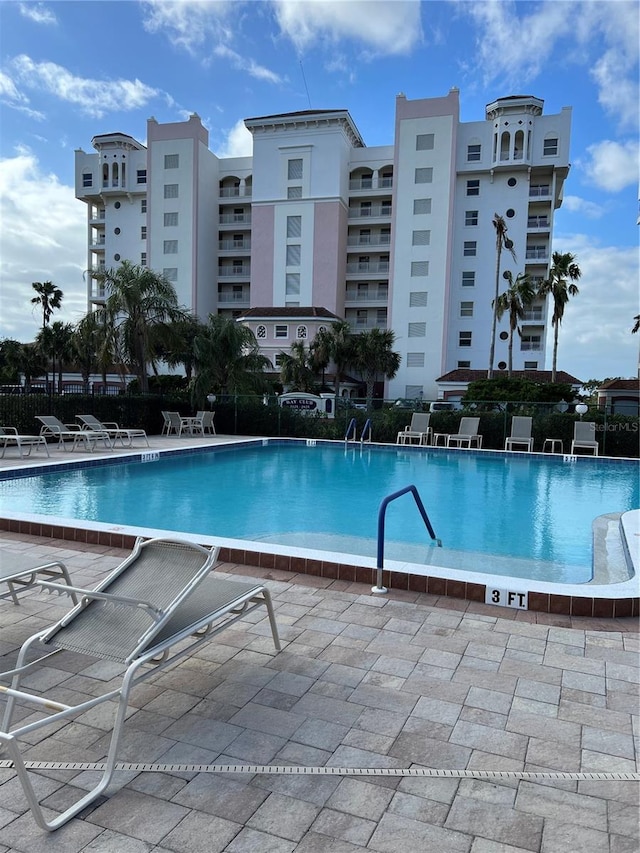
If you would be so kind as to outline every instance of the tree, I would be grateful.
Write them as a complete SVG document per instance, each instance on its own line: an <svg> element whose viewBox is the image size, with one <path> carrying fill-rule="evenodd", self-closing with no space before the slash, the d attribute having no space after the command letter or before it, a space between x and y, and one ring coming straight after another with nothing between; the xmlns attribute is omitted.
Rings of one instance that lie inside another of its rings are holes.
<svg viewBox="0 0 640 853"><path fill-rule="evenodd" d="M491 379L493 376L493 369L495 353L495 341L496 335L500 269L502 249L506 248L516 262L516 256L513 247L513 243L507 236L507 226L503 217L496 213L492 221L496 234L496 255L495 286L494 299L492 303L493 307L491 337L489 360L489 366L487 378Z"/></svg>
<svg viewBox="0 0 640 853"><path fill-rule="evenodd" d="M323 356L326 355L335 367L334 394L339 398L340 386L340 381L351 361L353 342L350 326L347 321L341 320L331 324L331 328L323 332L319 332L316 337L321 336L318 346L324 349Z"/></svg>
<svg viewBox="0 0 640 853"><path fill-rule="evenodd" d="M41 306L43 317L43 329L49 324L53 311L60 308L63 295L63 291L61 290L50 281L44 282L32 282L32 289L38 294L31 299L31 304Z"/></svg>
<svg viewBox="0 0 640 853"><path fill-rule="evenodd" d="M189 315L186 309L179 307L175 288L165 277L148 268L125 261L118 267L92 274L108 293L104 306L96 310L105 325L111 325L117 334L116 342L121 348L121 352L135 373L142 393L148 393L148 378L147 367L153 356L153 348L163 337L168 337L170 324L183 320Z"/></svg>
<svg viewBox="0 0 640 853"><path fill-rule="evenodd" d="M0 381L3 384L20 384L20 375L21 371L20 362L23 344L16 340L7 338L0 341Z"/></svg>
<svg viewBox="0 0 640 853"><path fill-rule="evenodd" d="M350 364L360 373L366 384L366 400L367 410L371 408L374 384L378 375L382 374L388 379L392 379L396 374L401 364L401 356L393 350L393 346L395 338L393 331L389 329L385 330L375 328L367 332L364 332L354 336Z"/></svg>
<svg viewBox="0 0 640 853"><path fill-rule="evenodd" d="M569 298L578 294L579 290L575 283L581 276L581 270L575 262L575 256L570 253L553 252L552 259L552 265L550 269L548 278L541 283L538 293L542 297L552 296L553 301L552 324L554 328L554 339L551 382L556 382L558 337L559 330Z"/></svg>
<svg viewBox="0 0 640 853"><path fill-rule="evenodd" d="M51 360L53 378L52 385L55 385L56 366L58 371L58 394L62 389L62 375L63 363L70 360L73 355L72 343L73 335L73 325L60 321L56 321L41 330L36 338L36 342L43 355Z"/></svg>
<svg viewBox="0 0 640 853"><path fill-rule="evenodd" d="M191 383L195 364L194 345L195 338L202 330L202 324L194 316L188 316L183 320L179 321L171 326L169 339L162 343L157 348L158 352L164 359L168 367L172 369L180 365L184 367L187 384Z"/></svg>
<svg viewBox="0 0 640 853"><path fill-rule="evenodd" d="M268 358L260 354L259 345L251 329L233 319L219 315L210 315L208 320L194 340L194 349L196 376L192 388L192 398L197 406L203 407L207 396L211 393L221 394L256 393L266 389L264 371L272 367Z"/></svg>
<svg viewBox="0 0 640 853"><path fill-rule="evenodd" d="M494 309L495 315L499 321L506 312L509 318L508 370L508 376L511 377L513 368L512 357L514 333L518 330L518 321L524 319L526 308L535 300L536 292L527 273L519 273L514 282L513 275L509 270L503 274L509 283L509 288L499 296Z"/></svg>
<svg viewBox="0 0 640 853"><path fill-rule="evenodd" d="M307 350L303 340L293 342L290 348L290 353L281 353L281 361L280 376L282 384L289 390L297 391L312 392L316 389L316 374L312 366L312 356Z"/></svg>
<svg viewBox="0 0 640 853"><path fill-rule="evenodd" d="M29 393L31 387L31 383L33 379L43 375L47 376L46 364L46 360L38 346L34 343L20 344L19 361L20 370L24 377L25 392Z"/></svg>
<svg viewBox="0 0 640 853"><path fill-rule="evenodd" d="M99 367L98 356L98 350L101 327L95 312L90 312L77 323L74 329L71 344L73 353L72 358L82 377L85 394L89 393L90 374Z"/></svg>

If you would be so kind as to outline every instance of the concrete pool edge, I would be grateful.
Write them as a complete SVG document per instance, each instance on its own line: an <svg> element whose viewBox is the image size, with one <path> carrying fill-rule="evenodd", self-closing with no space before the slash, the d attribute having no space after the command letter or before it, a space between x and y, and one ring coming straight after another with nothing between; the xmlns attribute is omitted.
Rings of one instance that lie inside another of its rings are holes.
<svg viewBox="0 0 640 853"><path fill-rule="evenodd" d="M209 546L220 546L220 561L256 567L264 570L285 571L332 580L373 584L376 577L376 561L371 558L261 543L258 550L253 542L196 534L174 533L165 529L140 528L21 513L15 514L5 512L0 519L0 530L11 533L34 535L44 538L126 549L132 548L136 537L175 536ZM536 612L583 617L610 618L640 616L640 577L637 571L627 580L610 584L564 584L430 566L387 560L383 572L383 585L388 588L468 600L485 603L488 589L527 594L527 609ZM624 514L620 526L628 553L634 550L632 537L639 538L640 511L635 510Z"/></svg>

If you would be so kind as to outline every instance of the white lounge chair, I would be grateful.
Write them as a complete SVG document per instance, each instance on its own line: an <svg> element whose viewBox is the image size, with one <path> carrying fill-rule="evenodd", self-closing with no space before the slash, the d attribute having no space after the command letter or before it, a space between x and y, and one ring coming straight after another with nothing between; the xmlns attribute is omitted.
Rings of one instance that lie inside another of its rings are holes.
<svg viewBox="0 0 640 853"><path fill-rule="evenodd" d="M458 433L449 435L447 439L447 447L456 447L460 448L465 447L470 448L474 445L477 449L482 447L482 436L478 433L479 417L462 417L458 429Z"/></svg>
<svg viewBox="0 0 640 853"><path fill-rule="evenodd" d="M148 438L145 430L137 428L121 428L116 422L101 422L93 415L75 415L83 427L93 431L107 433L114 444L119 440L123 447L131 447L134 438L143 438L148 448L149 446Z"/></svg>
<svg viewBox="0 0 640 853"><path fill-rule="evenodd" d="M198 411L196 417L200 420L203 434L209 434L216 435L216 430L214 424L214 420L215 412L211 411Z"/></svg>
<svg viewBox="0 0 640 853"><path fill-rule="evenodd" d="M514 448L525 447L529 453L533 450L534 439L531 434L532 430L532 417L526 416L513 416L511 424L511 435L505 439L505 450L514 450Z"/></svg>
<svg viewBox="0 0 640 853"><path fill-rule="evenodd" d="M17 447L20 458L24 457L23 449L27 449L26 455L30 456L32 448L33 450L43 449L49 457L50 454L45 436L37 435L29 435L19 434L16 428L12 427L0 427L0 444L2 448L0 458L4 458L7 446L14 445Z"/></svg>
<svg viewBox="0 0 640 853"><path fill-rule="evenodd" d="M79 443L83 445L85 449L94 450L97 442L102 441L105 447L112 450L113 446L109 435L105 432L100 432L92 430L83 430L76 424L65 424L54 416L35 416L42 424L40 436L58 438L58 448L66 451L65 439L72 440L72 450L76 449Z"/></svg>
<svg viewBox="0 0 640 853"><path fill-rule="evenodd" d="M55 579L62 580L67 586L71 587L71 580L67 569L64 563L59 561L42 562L2 547L0 551L0 583L8 585L8 592L0 594L0 599L11 598L15 605L19 604L17 592L26 590L38 585L38 579L41 575L50 580ZM78 603L75 592L70 592L74 603Z"/></svg>
<svg viewBox="0 0 640 853"><path fill-rule="evenodd" d="M427 445L431 442L432 429L429 425L431 415L428 413L413 413L410 424L397 434L397 444L409 444L416 443L422 445Z"/></svg>
<svg viewBox="0 0 640 853"><path fill-rule="evenodd" d="M114 771L131 688L211 639L214 635L259 607L266 606L276 651L280 649L277 627L269 591L262 583L248 583L211 576L218 554L218 548L207 549L193 543L164 539L152 539L147 541L138 540L131 554L93 591L42 581L42 587L79 593L81 602L54 625L33 635L23 643L14 669L0 677L11 677L11 687L0 687L0 696L6 696L6 708L0 738L0 744L13 762L35 820L42 829L51 831L60 827L98 798L108 786ZM34 743L29 734L43 727L65 721L108 700L117 700L114 723L103 772L97 784L51 821L45 818L20 749L20 739L26 739L28 748ZM123 670L120 686L111 680L105 684L105 692L74 705L58 702L51 695L42 696L21 690L22 676L42 659L67 652L122 664ZM31 705L44 716L38 720L20 715L17 727L10 729L17 699ZM42 651L42 657L30 663L34 648Z"/></svg>
<svg viewBox="0 0 640 853"><path fill-rule="evenodd" d="M576 421L574 425L574 434L571 446L571 454L573 455L576 448L592 451L592 455L598 456L599 446L596 437L595 430L596 422L590 422Z"/></svg>

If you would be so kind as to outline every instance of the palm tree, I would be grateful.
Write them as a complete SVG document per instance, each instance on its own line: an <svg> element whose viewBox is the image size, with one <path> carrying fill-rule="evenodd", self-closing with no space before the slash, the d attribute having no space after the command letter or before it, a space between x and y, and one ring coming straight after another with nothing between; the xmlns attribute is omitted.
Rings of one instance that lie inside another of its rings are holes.
<svg viewBox="0 0 640 853"><path fill-rule="evenodd" d="M350 325L346 320L340 320L332 324L330 329L323 333L320 344L325 348L325 352L333 363L335 367L334 394L338 398L340 389L340 381L351 361L353 342Z"/></svg>
<svg viewBox="0 0 640 853"><path fill-rule="evenodd" d="M50 281L44 282L32 282L32 289L38 294L31 299L31 304L41 306L43 317L43 329L47 326L50 321L53 311L60 308L63 295L63 291L61 290Z"/></svg>
<svg viewBox="0 0 640 853"><path fill-rule="evenodd" d="M552 265L547 279L542 282L537 293L542 297L552 296L553 302L552 324L554 328L554 340L551 381L556 382L558 335L565 309L570 297L577 295L579 291L575 283L581 276L581 270L575 262L575 256L570 253L553 252L552 259Z"/></svg>
<svg viewBox="0 0 640 853"><path fill-rule="evenodd" d="M514 261L516 261L516 256L513 247L513 243L507 236L507 226L503 217L495 213L492 221L496 234L496 254L495 287L494 299L492 303L493 307L491 338L489 361L489 367L487 377L490 380L493 376L493 368L495 353L495 344L497 320L497 314L499 290L499 279L502 249L505 248L509 251Z"/></svg>
<svg viewBox="0 0 640 853"><path fill-rule="evenodd" d="M367 332L360 333L354 337L352 353L349 363L360 373L366 384L366 401L367 411L371 408L374 384L378 375L383 374L388 379L392 379L396 374L401 364L401 356L392 349L396 337L391 329L383 330L375 328Z"/></svg>
<svg viewBox="0 0 640 853"><path fill-rule="evenodd" d="M62 389L62 373L63 363L72 357L73 325L56 320L53 324L43 327L36 338L36 342L43 355L51 359L52 371L53 376L52 385L55 385L56 365L58 372L58 394Z"/></svg>
<svg viewBox="0 0 640 853"><path fill-rule="evenodd" d="M171 325L171 337L159 345L158 350L169 368L184 367L187 384L191 383L195 364L194 345L195 338L202 330L202 325L196 317L188 316L183 320Z"/></svg>
<svg viewBox="0 0 640 853"><path fill-rule="evenodd" d="M511 271L505 271L504 276L509 283L509 288L498 297L497 303L494 307L497 318L499 321L506 312L509 317L508 371L508 377L512 376L512 357L514 332L518 329L518 321L524 319L526 308L535 300L536 292L527 273L519 273L514 281Z"/></svg>
<svg viewBox="0 0 640 853"><path fill-rule="evenodd" d="M20 344L21 348L19 354L19 367L24 377L25 391L30 392L32 378L33 379L43 375L47 376L46 360L38 346L33 342L28 344Z"/></svg>
<svg viewBox="0 0 640 853"><path fill-rule="evenodd" d="M104 306L96 311L107 324L113 324L124 355L138 379L140 391L146 394L148 390L148 379L147 366L153 355L153 347L164 335L168 335L169 324L184 320L189 313L178 305L175 288L166 278L147 267L136 265L129 261L123 261L119 267L91 274L103 286L108 294Z"/></svg>
<svg viewBox="0 0 640 853"><path fill-rule="evenodd" d="M89 393L90 374L99 367L98 354L99 339L101 328L95 312L90 312L77 323L74 329L72 340L72 358L83 379L85 393Z"/></svg>
<svg viewBox="0 0 640 853"><path fill-rule="evenodd" d="M272 366L268 358L260 354L259 345L251 329L233 319L217 315L210 315L207 323L201 327L201 332L194 338L194 349L196 376L192 388L192 398L198 406L203 407L208 394L213 393L235 394L239 393L260 392L266 388L264 372Z"/></svg>
<svg viewBox="0 0 640 853"><path fill-rule="evenodd" d="M316 374L311 366L312 361L311 355L307 350L303 340L293 342L290 348L290 353L281 353L281 359L280 376L282 384L289 390L303 391L309 393L315 391L316 381Z"/></svg>
<svg viewBox="0 0 640 853"><path fill-rule="evenodd" d="M325 391L325 371L331 361L331 336L328 329L321 327L309 345L309 356L310 366L315 375L321 375L321 390Z"/></svg>

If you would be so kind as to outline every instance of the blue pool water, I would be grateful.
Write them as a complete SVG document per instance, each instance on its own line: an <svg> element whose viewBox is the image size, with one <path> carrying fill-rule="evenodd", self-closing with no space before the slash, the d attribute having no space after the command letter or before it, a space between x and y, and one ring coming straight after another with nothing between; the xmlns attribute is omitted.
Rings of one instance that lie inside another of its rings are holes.
<svg viewBox="0 0 640 853"><path fill-rule="evenodd" d="M346 448L342 445L318 443L317 447L298 442L180 454L148 463L111 464L0 481L0 509L133 526L140 526L370 556L376 556L378 510L384 497L413 483L417 487L443 549L433 549L411 494L390 503L386 515L385 557L447 565L447 553L482 555L482 571L514 575L513 564L524 560L537 578L580 583L591 578L592 520L601 514L631 510L640 504L637 467L634 463L584 459L569 463L561 459L513 455L411 451L397 448Z"/></svg>

